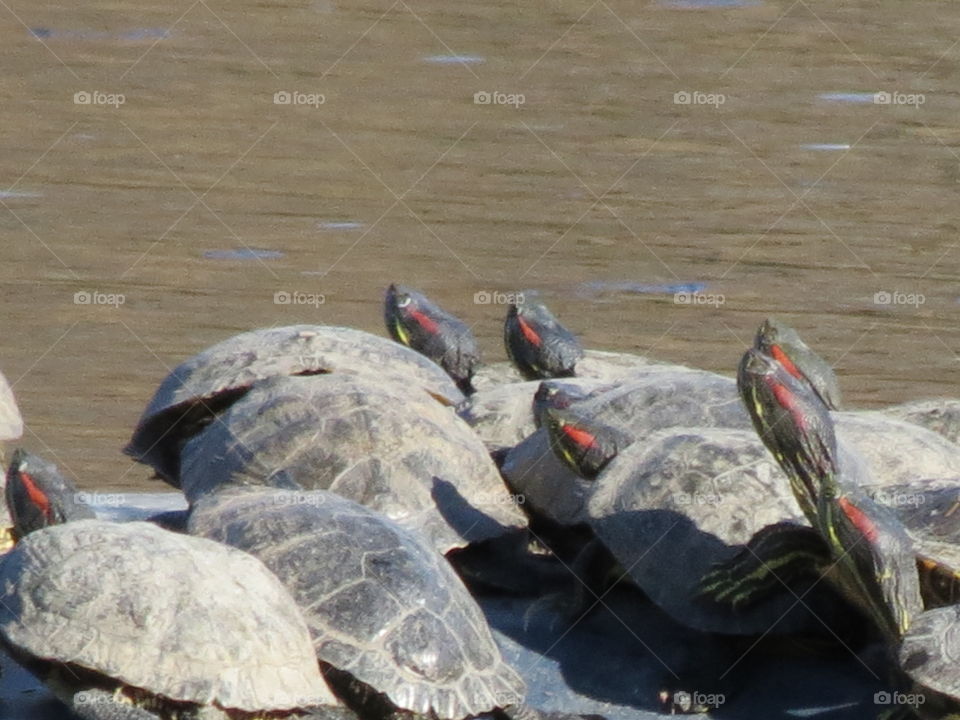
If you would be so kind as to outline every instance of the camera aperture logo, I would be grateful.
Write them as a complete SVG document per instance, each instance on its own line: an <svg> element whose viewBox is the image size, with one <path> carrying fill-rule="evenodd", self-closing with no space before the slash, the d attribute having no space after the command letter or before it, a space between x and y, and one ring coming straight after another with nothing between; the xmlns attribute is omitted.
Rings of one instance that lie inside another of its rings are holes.
<svg viewBox="0 0 960 720"><path fill-rule="evenodd" d="M678 292L674 294L674 303L678 305L697 306L708 306L719 307L725 303L725 295L717 293L689 292Z"/></svg>
<svg viewBox="0 0 960 720"><path fill-rule="evenodd" d="M705 93L701 91L689 91L683 90L674 93L673 98L674 105L704 105L713 106L716 110L721 105L725 104L726 100L726 95L719 93Z"/></svg>
<svg viewBox="0 0 960 720"><path fill-rule="evenodd" d="M892 705L918 707L925 703L925 696L920 693L904 693L896 691L892 692L886 691L880 691L874 694L874 704L888 706Z"/></svg>
<svg viewBox="0 0 960 720"><path fill-rule="evenodd" d="M918 93L911 93L879 91L873 95L873 101L875 105L911 106L917 109L925 103L925 95Z"/></svg>
<svg viewBox="0 0 960 720"><path fill-rule="evenodd" d="M110 106L117 108L126 102L125 95L121 93L109 93L98 90L80 91L74 93L73 98L74 104L79 105Z"/></svg>
<svg viewBox="0 0 960 720"><path fill-rule="evenodd" d="M906 293L899 291L895 291L891 292L883 290L875 293L873 297L873 301L875 305L910 305L916 307L924 304L926 300L925 296L921 293Z"/></svg>
<svg viewBox="0 0 960 720"><path fill-rule="evenodd" d="M474 293L474 303L480 305L522 305L524 302L524 292L505 292L482 290Z"/></svg>
<svg viewBox="0 0 960 720"><path fill-rule="evenodd" d="M274 305L310 305L316 307L323 305L326 301L325 295L321 293L312 293L280 290L275 292L273 298Z"/></svg>
<svg viewBox="0 0 960 720"><path fill-rule="evenodd" d="M273 104L278 105L311 106L311 107L318 108L325 103L325 95L318 93L306 93L298 91L276 91L273 97Z"/></svg>
<svg viewBox="0 0 960 720"><path fill-rule="evenodd" d="M525 104L525 95L521 93L506 93L498 91L479 91L473 94L473 102L477 105L507 105L517 108L521 105Z"/></svg>
<svg viewBox="0 0 960 720"><path fill-rule="evenodd" d="M106 293L98 291L79 291L74 293L73 300L74 304L79 305L85 305L108 306L116 308L125 303L125 295L120 293Z"/></svg>

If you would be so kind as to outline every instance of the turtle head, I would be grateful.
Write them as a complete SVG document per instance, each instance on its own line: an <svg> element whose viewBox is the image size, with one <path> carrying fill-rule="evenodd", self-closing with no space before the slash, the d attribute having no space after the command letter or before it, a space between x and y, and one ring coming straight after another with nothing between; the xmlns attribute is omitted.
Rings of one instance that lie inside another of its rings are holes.
<svg viewBox="0 0 960 720"><path fill-rule="evenodd" d="M472 392L471 379L480 360L478 346L470 329L459 319L447 312L419 291L402 285L390 284L385 295L384 317L387 329L394 340L421 353L443 367L465 393Z"/></svg>
<svg viewBox="0 0 960 720"><path fill-rule="evenodd" d="M577 475L584 479L593 480L620 451L630 444L627 436L620 431L579 414L568 408L564 409L549 407L542 412L542 420L547 430L551 448L556 456Z"/></svg>
<svg viewBox="0 0 960 720"><path fill-rule="evenodd" d="M571 332L564 327L544 304L526 299L524 303L516 303L509 306L504 326L504 342L508 355L522 375L528 379L570 377L575 374L575 365L583 357L583 350L579 342Z"/></svg>
<svg viewBox="0 0 960 720"><path fill-rule="evenodd" d="M809 519L814 520L819 496L824 491L831 492L837 486L837 447L833 422L826 405L807 383L797 378L777 360L752 347L744 355L739 366L737 380L739 392L759 436L786 473L799 504Z"/></svg>
<svg viewBox="0 0 960 720"><path fill-rule="evenodd" d="M832 410L838 410L841 402L839 384L831 366L806 345L795 330L773 318L768 318L760 326L755 337L754 347L777 361L794 377L809 384L828 408Z"/></svg>
<svg viewBox="0 0 960 720"><path fill-rule="evenodd" d="M72 483L63 476L55 465L21 448L14 452L6 477L5 497L14 527L13 536L17 541L34 530L76 519L93 518L94 514L91 509L80 501L80 497Z"/></svg>
<svg viewBox="0 0 960 720"><path fill-rule="evenodd" d="M583 391L578 387L550 381L545 381L540 383L533 399L532 410L535 424L538 428L546 425L545 416L546 410L551 408L561 410L569 408L574 404L589 397L589 393Z"/></svg>

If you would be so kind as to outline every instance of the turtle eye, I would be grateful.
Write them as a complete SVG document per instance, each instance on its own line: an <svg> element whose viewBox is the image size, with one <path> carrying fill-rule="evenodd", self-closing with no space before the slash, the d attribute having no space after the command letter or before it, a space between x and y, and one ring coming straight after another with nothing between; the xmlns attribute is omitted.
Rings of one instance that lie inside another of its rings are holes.
<svg viewBox="0 0 960 720"><path fill-rule="evenodd" d="M412 300L412 298L408 295L403 295L397 302L397 307L402 308L409 306Z"/></svg>

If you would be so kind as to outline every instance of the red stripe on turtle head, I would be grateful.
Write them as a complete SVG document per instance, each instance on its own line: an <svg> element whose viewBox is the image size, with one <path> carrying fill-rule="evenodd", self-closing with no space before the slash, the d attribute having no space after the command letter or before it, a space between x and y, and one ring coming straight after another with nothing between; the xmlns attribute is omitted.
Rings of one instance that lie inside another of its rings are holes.
<svg viewBox="0 0 960 720"><path fill-rule="evenodd" d="M843 513L860 533L864 537L871 543L875 543L879 535L877 527L873 521L858 507L846 497L840 497L838 502Z"/></svg>
<svg viewBox="0 0 960 720"><path fill-rule="evenodd" d="M569 424L562 424L560 430L572 443L579 448L590 448L595 446L597 442L595 435L585 430Z"/></svg>
<svg viewBox="0 0 960 720"><path fill-rule="evenodd" d="M418 310L412 309L407 313L423 330L432 335L437 333L439 327L438 323L424 313Z"/></svg>
<svg viewBox="0 0 960 720"><path fill-rule="evenodd" d="M779 405L789 412L794 423L801 432L807 430L807 423L806 418L797 402L794 393L781 383L779 383L773 378L769 376L764 379L773 393L775 398Z"/></svg>
<svg viewBox="0 0 960 720"><path fill-rule="evenodd" d="M521 315L517 315L517 318L520 329L524 337L528 342L536 347L540 347L542 344L542 340L539 334L534 329Z"/></svg>
<svg viewBox="0 0 960 720"><path fill-rule="evenodd" d="M18 474L30 501L35 507L41 511L44 517L48 520L52 519L50 499L39 487L35 482L30 474L21 470Z"/></svg>
<svg viewBox="0 0 960 720"><path fill-rule="evenodd" d="M795 365L786 353L782 349L780 345L775 344L771 346L771 355L783 366L785 370L798 379L804 379L805 377Z"/></svg>

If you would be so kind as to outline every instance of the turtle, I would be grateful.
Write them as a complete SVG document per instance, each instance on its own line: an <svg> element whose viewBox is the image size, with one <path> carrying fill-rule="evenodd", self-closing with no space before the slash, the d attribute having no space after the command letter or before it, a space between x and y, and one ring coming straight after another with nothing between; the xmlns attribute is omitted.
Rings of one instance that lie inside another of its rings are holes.
<svg viewBox="0 0 960 720"><path fill-rule="evenodd" d="M838 549L838 522L850 533L848 518L835 519L836 513L849 507L852 518L863 507L875 521L891 528L890 539L909 546L914 575L918 575L920 591L925 608L945 605L960 601L960 484L941 488L938 483L920 480L904 485L887 485L872 478L870 465L843 444L836 431L834 420L820 397L796 379L777 360L754 349L745 354L738 373L739 385L757 432L786 473L791 488L813 530L791 526L771 527L748 544L748 549L704 583L714 597L748 602L761 595L764 587L776 586L788 574L822 572ZM859 600L870 597L877 606L870 609L872 617L884 614L877 594L847 592ZM810 536L828 537L832 545L816 544ZM820 498L824 486L830 490L830 498ZM888 617L884 622L891 637L894 633ZM782 567L789 557L789 567Z"/></svg>
<svg viewBox="0 0 960 720"><path fill-rule="evenodd" d="M381 512L405 526L424 533L441 553L501 535L526 525L526 516L515 504L481 440L454 412L415 389L392 386L361 376L330 374L305 377L274 377L259 381L212 424L188 441L182 448L180 480L182 489L191 505L217 488L233 485L271 486L292 489L328 489Z"/></svg>
<svg viewBox="0 0 960 720"><path fill-rule="evenodd" d="M741 635L780 634L819 629L816 616L829 617L835 594L819 593L800 604L789 593L769 593L744 612L732 605L702 601L702 578L716 566L740 556L748 542L767 525L789 523L800 525L806 522L796 500L786 489L786 479L753 431L713 427L673 427L652 432L639 442L619 444L617 430L593 423L568 410L547 409L547 428L555 454L581 477L578 514L616 564L616 576L637 586L658 606L682 625L705 632ZM589 584L601 584L608 573L595 544L585 547L575 564L576 572ZM797 594L810 590L816 581L811 579Z"/></svg>
<svg viewBox="0 0 960 720"><path fill-rule="evenodd" d="M116 523L86 519L41 528L25 536L0 563L0 638L6 650L34 674L81 717L90 720L123 720L276 717L340 718L348 716L321 675L304 616L286 588L257 558L210 540L172 533L147 522Z"/></svg>
<svg viewBox="0 0 960 720"><path fill-rule="evenodd" d="M13 540L19 540L22 536L41 528L69 521L94 518L95 514L86 499L86 495L78 493L72 482L62 475L55 465L19 447L12 456L6 477L5 496L13 527Z"/></svg>
<svg viewBox="0 0 960 720"><path fill-rule="evenodd" d="M550 405L565 406L612 389L617 385L616 381L593 378L564 378L559 380L527 381L498 385L476 392L457 408L458 415L471 426L480 437L493 456L500 457L538 429L540 425L540 408Z"/></svg>
<svg viewBox="0 0 960 720"><path fill-rule="evenodd" d="M508 356L523 377L528 380L562 377L570 377L576 374L576 365L584 356L583 348L574 335L562 325L544 304L537 300L509 304L504 327L504 343Z"/></svg>
<svg viewBox="0 0 960 720"><path fill-rule="evenodd" d="M202 497L190 510L189 533L230 544L259 558L287 586L304 611L323 672L339 696L363 717L378 717L399 711L440 720L453 720L522 704L525 688L521 677L503 661L479 607L442 556L417 534L366 507L324 490L294 491L271 489L229 488Z"/></svg>
<svg viewBox="0 0 960 720"><path fill-rule="evenodd" d="M245 394L256 380L277 376L306 375L337 373L366 376L382 382L419 388L443 404L456 405L465 399L447 374L421 355L386 339L352 328L317 325L296 325L255 330L231 337L186 360L171 371L161 383L142 415L124 452L154 469L159 476L175 487L179 487L179 452L184 442L211 423L213 419Z"/></svg>
<svg viewBox="0 0 960 720"><path fill-rule="evenodd" d="M922 585L923 564L918 564L918 548L892 508L885 507L867 496L855 474L865 472L864 466L842 463L831 418L822 400L797 381L773 359L751 349L743 358L739 370L740 385L757 430L789 477L791 487L825 547L825 558L821 554L824 576L871 619L899 661L899 667L919 691L914 709L920 717L960 718L960 671L956 662L960 655L960 607L956 603L931 607ZM783 551L791 537L777 540Z"/></svg>
<svg viewBox="0 0 960 720"><path fill-rule="evenodd" d="M778 361L789 373L809 387L811 391L817 394L829 410L839 410L841 406L841 393L836 375L832 367L808 346L794 329L774 318L767 318L760 325L755 335L753 347Z"/></svg>
<svg viewBox="0 0 960 720"><path fill-rule="evenodd" d="M442 367L456 382L459 388L467 395L474 390L470 380L481 360L478 344L469 327L461 320L444 310L420 291L401 285L391 284L385 292L384 316L387 330L396 342L419 352Z"/></svg>

